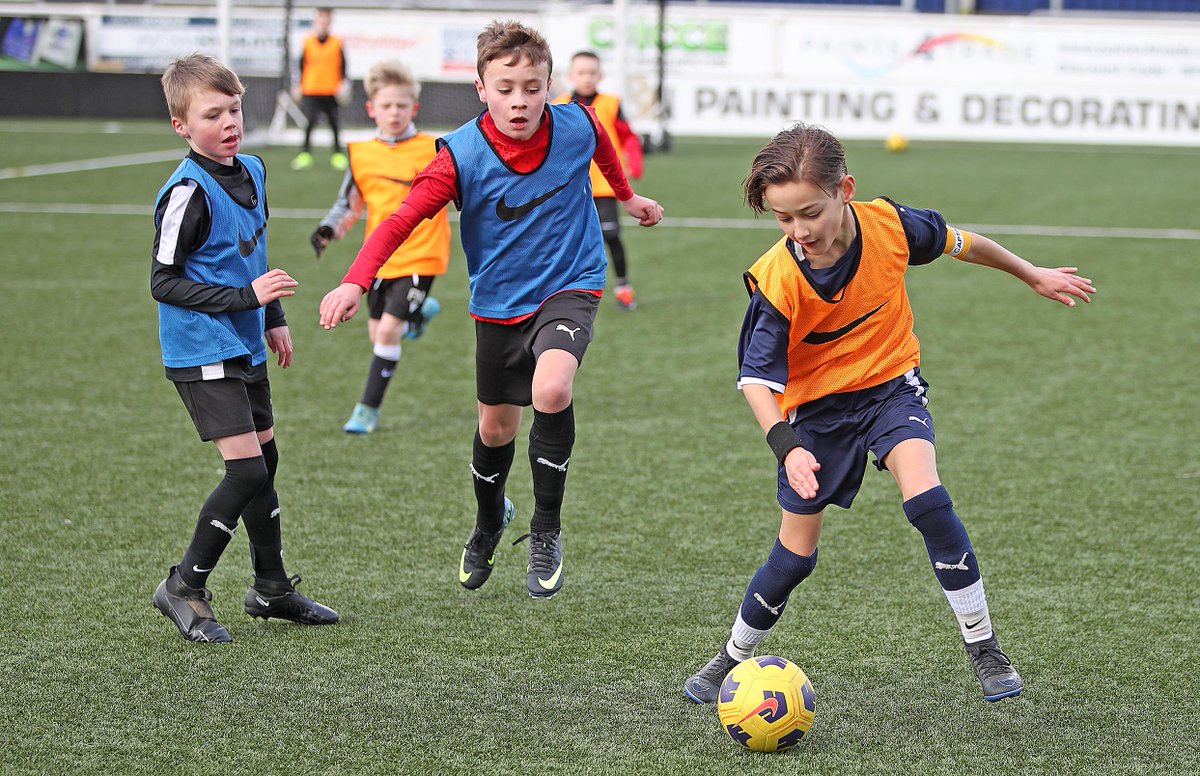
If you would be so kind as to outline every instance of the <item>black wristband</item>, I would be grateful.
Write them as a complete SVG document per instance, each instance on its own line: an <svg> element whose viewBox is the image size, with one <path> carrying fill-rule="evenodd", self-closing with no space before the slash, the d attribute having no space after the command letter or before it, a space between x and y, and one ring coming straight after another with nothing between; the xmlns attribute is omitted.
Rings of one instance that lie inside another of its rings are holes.
<svg viewBox="0 0 1200 776"><path fill-rule="evenodd" d="M770 428L766 435L766 441L775 455L780 466L782 466L789 452L794 449L802 446L793 429L787 421L781 420Z"/></svg>

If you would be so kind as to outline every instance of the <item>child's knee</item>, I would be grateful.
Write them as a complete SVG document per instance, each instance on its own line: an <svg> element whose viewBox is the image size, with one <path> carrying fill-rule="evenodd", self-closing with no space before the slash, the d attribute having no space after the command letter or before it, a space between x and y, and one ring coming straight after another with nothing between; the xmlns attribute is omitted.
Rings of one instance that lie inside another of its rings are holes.
<svg viewBox="0 0 1200 776"><path fill-rule="evenodd" d="M479 422L478 431L481 440L486 447L500 447L514 440L518 429L520 419L518 415L515 421L503 416L501 417L481 417Z"/></svg>
<svg viewBox="0 0 1200 776"><path fill-rule="evenodd" d="M534 388L532 399L534 408L541 412L552 413L560 412L572 403L572 386L570 382L564 381L546 381Z"/></svg>
<svg viewBox="0 0 1200 776"><path fill-rule="evenodd" d="M406 322L396 316L384 315L376 324L372 343L378 346L399 346L403 335L406 329Z"/></svg>

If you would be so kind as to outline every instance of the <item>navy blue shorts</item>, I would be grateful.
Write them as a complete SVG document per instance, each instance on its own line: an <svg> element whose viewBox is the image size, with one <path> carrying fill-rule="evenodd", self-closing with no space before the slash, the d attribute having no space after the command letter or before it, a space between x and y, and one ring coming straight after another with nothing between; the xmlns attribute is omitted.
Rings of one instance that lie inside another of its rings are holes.
<svg viewBox="0 0 1200 776"><path fill-rule="evenodd" d="M868 451L875 456L874 466L883 471L882 459L901 441L916 438L934 442L933 420L926 407L928 386L917 367L905 374L874 387L853 392L829 395L797 407L792 425L803 446L812 453L822 468L816 472L819 489L815 499L803 499L789 485L784 467L779 467L777 497L781 508L796 514L817 514L831 504L848 510L860 489L867 461Z"/></svg>

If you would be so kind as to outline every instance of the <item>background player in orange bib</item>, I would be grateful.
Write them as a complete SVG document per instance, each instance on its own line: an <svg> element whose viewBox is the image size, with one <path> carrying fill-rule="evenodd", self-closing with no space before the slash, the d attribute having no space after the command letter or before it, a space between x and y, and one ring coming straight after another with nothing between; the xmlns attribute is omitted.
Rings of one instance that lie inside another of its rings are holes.
<svg viewBox="0 0 1200 776"><path fill-rule="evenodd" d="M310 238L318 258L332 240L344 238L366 209L367 219L364 241L384 218L397 210L410 191L417 174L437 155L436 138L417 131L411 120L418 114L420 85L409 68L397 60L375 63L364 83L368 99L365 107L377 126L375 139L349 144L350 165L334 205ZM377 271L368 296L369 317L368 333L374 352L363 393L343 431L366 435L375 429L384 395L400 360L403 337L411 340L420 337L428 320L440 310L437 300L428 295L436 277L445 273L450 255L450 228L445 208L428 220L421 222Z"/></svg>
<svg viewBox="0 0 1200 776"><path fill-rule="evenodd" d="M640 179L642 174L642 148L639 140L622 115L619 96L598 92L597 87L603 76L599 56L589 51L581 51L573 55L567 76L572 86L572 93L559 95L553 102L559 104L571 101L590 106L593 110L599 123L609 136L630 179ZM619 211L616 194L594 161L590 169L590 178L595 205L600 219L602 235L611 259L615 280L614 297L619 308L632 311L636 306L635 296L628 277L627 258L620 236Z"/></svg>
<svg viewBox="0 0 1200 776"><path fill-rule="evenodd" d="M342 38L331 33L332 8L317 8L314 13L313 32L305 38L299 64L301 105L306 121L304 140L302 152L293 159L291 165L296 171L313 167L311 149L311 134L320 115L324 114L328 119L332 133L332 147L331 166L338 170L345 170L349 161L342 151L339 136L338 96L347 77L346 55Z"/></svg>
<svg viewBox="0 0 1200 776"><path fill-rule="evenodd" d="M777 497L783 511L778 538L767 559L750 581L726 645L702 668L683 683L686 696L698 703L715 702L722 680L735 664L750 657L778 620L793 589L813 571L826 506L849 508L861 484L869 450L878 468L889 470L902 494L904 514L923 537L935 575L957 619L968 658L989 702L1019 694L1025 686L995 637L974 550L937 471L932 417L926 407L928 385L919 373L920 353L903 278L908 266L929 263L942 254L1011 273L1041 295L1071 307L1096 289L1072 267L1050 269L1034 266L988 238L948 226L937 211L906 207L884 199L854 202L855 180L847 172L844 149L838 140L822 128L800 124L780 133L757 154L744 185L747 204L758 213L770 211L785 235L744 274L750 301L740 336L738 383L779 463Z"/></svg>

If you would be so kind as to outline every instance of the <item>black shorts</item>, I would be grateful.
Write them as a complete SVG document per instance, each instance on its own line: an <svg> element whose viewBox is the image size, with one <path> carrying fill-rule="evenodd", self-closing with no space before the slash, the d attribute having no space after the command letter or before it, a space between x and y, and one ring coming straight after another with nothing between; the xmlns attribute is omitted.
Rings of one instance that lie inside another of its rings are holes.
<svg viewBox="0 0 1200 776"><path fill-rule="evenodd" d="M338 103L335 95L302 95L301 102L301 110L308 122L312 123L319 114L325 114L332 120L336 120L338 116Z"/></svg>
<svg viewBox="0 0 1200 776"><path fill-rule="evenodd" d="M613 237L618 235L620 231L620 210L617 199L613 197L596 197L594 201L598 214L602 232L605 237Z"/></svg>
<svg viewBox="0 0 1200 776"><path fill-rule="evenodd" d="M435 276L408 275L389 279L376 278L368 294L368 306L370 319L379 320L385 312L403 320L419 323L422 317L421 308L434 282Z"/></svg>
<svg viewBox="0 0 1200 776"><path fill-rule="evenodd" d="M600 301L599 297L587 292L570 291L553 295L530 317L516 324L499 324L476 320L476 377L478 402L489 405L510 404L526 406L532 405L532 380L537 361L546 350L559 349L572 353L580 364L593 335L593 324Z"/></svg>
<svg viewBox="0 0 1200 776"><path fill-rule="evenodd" d="M257 379L261 369L261 379L246 380L235 378L178 382L174 384L194 423L201 440L208 441L254 431L258 432L270 430L274 426L270 387L267 375L267 367L265 362L251 369Z"/></svg>

